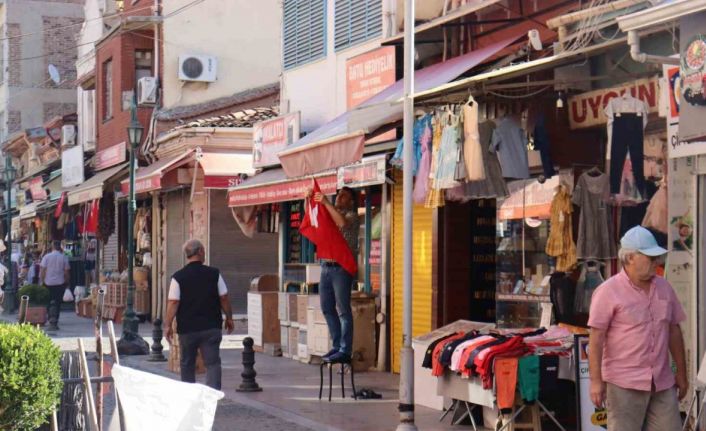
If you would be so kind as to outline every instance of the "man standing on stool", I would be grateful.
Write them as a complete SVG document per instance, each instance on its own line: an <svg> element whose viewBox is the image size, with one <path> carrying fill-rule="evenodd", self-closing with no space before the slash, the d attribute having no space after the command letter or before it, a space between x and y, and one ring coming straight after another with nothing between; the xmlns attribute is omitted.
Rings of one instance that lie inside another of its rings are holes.
<svg viewBox="0 0 706 431"><path fill-rule="evenodd" d="M62 251L61 241L55 240L53 243L53 251L45 255L41 261L39 278L41 283L46 286L50 293L49 317L50 325L48 329L59 330L58 323L61 306L66 285L70 280L70 265L68 257Z"/></svg>
<svg viewBox="0 0 706 431"><path fill-rule="evenodd" d="M332 260L321 260L322 269L319 285L320 304L332 339L332 349L322 359L327 362L347 362L351 360L353 337L353 319L351 307L351 290L354 279L353 275L348 272L339 264ZM357 205L356 194L351 188L343 187L338 193L334 206L321 192L313 193L310 189L307 194L307 198L313 197L314 202L320 203L326 208L332 219L341 232L354 257L358 257L358 246L360 222L357 212Z"/></svg>
<svg viewBox="0 0 706 431"><path fill-rule="evenodd" d="M673 289L665 279L654 274L658 259L668 251L659 247L653 235L645 228L636 225L622 237L619 255L624 270L600 285L593 294L588 324L591 328L588 356L591 385L590 393L593 403L598 407L607 406L609 431L661 431L682 429L677 396L682 399L686 396L688 388L684 342L679 324L687 317ZM676 379L670 365L670 352L676 364Z"/></svg>
<svg viewBox="0 0 706 431"><path fill-rule="evenodd" d="M225 324L228 334L233 332L234 324L226 285L218 269L204 265L205 249L200 241L193 239L184 243L183 250L188 262L186 266L173 275L169 288L167 313L165 323L165 334L168 341L172 339L172 322L176 317L181 357L181 381L195 384L195 368L198 349L200 350L206 367L206 384L215 389L221 390L221 361L219 352L222 335L223 318L221 312L225 313Z"/></svg>

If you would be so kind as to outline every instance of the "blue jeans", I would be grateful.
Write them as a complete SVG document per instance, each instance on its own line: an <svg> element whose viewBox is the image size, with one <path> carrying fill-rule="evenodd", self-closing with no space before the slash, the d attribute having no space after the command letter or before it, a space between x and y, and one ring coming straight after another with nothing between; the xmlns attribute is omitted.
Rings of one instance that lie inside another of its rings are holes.
<svg viewBox="0 0 706 431"><path fill-rule="evenodd" d="M326 320L333 344L333 348L351 356L353 339L353 320L351 306L351 290L353 277L339 265L323 264L319 286L319 291L321 308Z"/></svg>

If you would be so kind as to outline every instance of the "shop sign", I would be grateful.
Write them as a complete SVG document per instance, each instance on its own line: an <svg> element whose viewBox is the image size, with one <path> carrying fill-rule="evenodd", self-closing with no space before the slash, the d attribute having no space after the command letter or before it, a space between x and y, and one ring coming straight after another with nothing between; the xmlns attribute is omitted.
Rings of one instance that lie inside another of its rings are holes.
<svg viewBox="0 0 706 431"><path fill-rule="evenodd" d="M663 69L665 80L665 91L668 102L667 123L668 147L668 155L669 159L681 157L695 156L701 154L706 154L706 141L687 141L680 138L680 128L679 130L681 102L681 89L680 68L676 66L664 65Z"/></svg>
<svg viewBox="0 0 706 431"><path fill-rule="evenodd" d="M284 182L241 189L236 189L229 191L228 198L228 202L229 206L246 206L288 201L303 199L307 189L312 186L312 178L303 179ZM329 175L327 176L317 177L316 180L324 194L333 194L337 191L337 175Z"/></svg>
<svg viewBox="0 0 706 431"><path fill-rule="evenodd" d="M348 59L346 63L347 105L348 110L352 109L396 82L395 71L395 48L392 46L386 46L374 50Z"/></svg>
<svg viewBox="0 0 706 431"><path fill-rule="evenodd" d="M656 78L642 79L620 86L606 89L602 89L580 94L569 98L569 112L570 128L575 129L591 127L607 123L607 119L604 113L604 110L610 100L623 95L628 94L645 102L650 113L658 112L659 104L659 80Z"/></svg>
<svg viewBox="0 0 706 431"><path fill-rule="evenodd" d="M706 11L685 16L680 19L680 93L681 98L679 136L680 142L706 141L706 95Z"/></svg>
<svg viewBox="0 0 706 431"><path fill-rule="evenodd" d="M381 245L381 240L377 239L378 240L371 240L371 246L369 260L370 265L380 265L381 263L382 252Z"/></svg>
<svg viewBox="0 0 706 431"><path fill-rule="evenodd" d="M142 193L157 190L161 188L161 176L158 174L147 177L139 178L135 178L135 194ZM121 182L121 189L122 193L126 195L129 194L129 180Z"/></svg>
<svg viewBox="0 0 706 431"><path fill-rule="evenodd" d="M579 415L580 429L583 431L602 431L607 429L607 410L594 407L590 396L589 349L589 338L585 335L576 335L574 342L574 357L576 361L576 385L577 397L579 401Z"/></svg>
<svg viewBox="0 0 706 431"><path fill-rule="evenodd" d="M384 155L374 158L364 159L359 163L339 168L337 174L337 184L339 189L343 187L349 187L353 188L381 184L385 182L386 159Z"/></svg>
<svg viewBox="0 0 706 431"><path fill-rule="evenodd" d="M299 138L300 130L300 112L295 112L272 119L256 123L253 127L253 167L258 168L280 164L277 154Z"/></svg>
<svg viewBox="0 0 706 431"><path fill-rule="evenodd" d="M52 146L48 146L47 148L38 155L41 165L47 165L60 158L60 154L59 150Z"/></svg>
<svg viewBox="0 0 706 431"><path fill-rule="evenodd" d="M569 190L573 189L573 176L570 170L562 170L559 175L555 175L541 184L538 180L519 180L508 183L508 188L511 195L504 200L500 206L499 217L502 220L531 218L546 219L550 218L551 212L551 204L557 188L562 182L569 186Z"/></svg>
<svg viewBox="0 0 706 431"><path fill-rule="evenodd" d="M681 66L680 73L682 82L681 87L682 94L685 102L694 105L706 105L706 36L700 34L693 37L687 44L681 55Z"/></svg>
<svg viewBox="0 0 706 431"><path fill-rule="evenodd" d="M226 189L237 186L243 181L241 175L229 175L223 176L209 175L205 175L204 178L204 187L207 188L222 189Z"/></svg>
<svg viewBox="0 0 706 431"><path fill-rule="evenodd" d="M42 176L37 177L33 178L29 181L29 188L33 201L41 201L47 199L47 195L46 191L43 186L44 182Z"/></svg>
<svg viewBox="0 0 706 431"><path fill-rule="evenodd" d="M62 150L62 187L70 187L78 185L84 182L84 154L82 146L74 146L74 147Z"/></svg>
<svg viewBox="0 0 706 431"><path fill-rule="evenodd" d="M96 152L95 159L95 170L98 171L125 162L126 158L126 153L127 149L126 144L124 141L106 149Z"/></svg>

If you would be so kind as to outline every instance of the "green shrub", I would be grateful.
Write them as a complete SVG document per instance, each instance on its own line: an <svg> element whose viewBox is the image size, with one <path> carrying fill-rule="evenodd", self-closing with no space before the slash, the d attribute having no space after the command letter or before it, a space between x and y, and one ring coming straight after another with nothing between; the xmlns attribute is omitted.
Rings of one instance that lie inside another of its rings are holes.
<svg viewBox="0 0 706 431"><path fill-rule="evenodd" d="M45 287L40 285L34 284L26 285L19 289L18 294L18 300L25 295L29 296L29 306L45 306L49 305L50 299L50 294L49 290Z"/></svg>
<svg viewBox="0 0 706 431"><path fill-rule="evenodd" d="M42 331L30 325L0 324L0 430L17 431L31 431L46 422L52 411L58 404L62 388L60 358L60 351Z"/></svg>

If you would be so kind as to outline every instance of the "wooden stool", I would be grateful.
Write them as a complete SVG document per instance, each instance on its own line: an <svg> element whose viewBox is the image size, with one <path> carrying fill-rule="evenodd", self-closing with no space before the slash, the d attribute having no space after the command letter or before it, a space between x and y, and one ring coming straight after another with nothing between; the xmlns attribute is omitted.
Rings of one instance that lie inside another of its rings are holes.
<svg viewBox="0 0 706 431"><path fill-rule="evenodd" d="M523 430L542 431L542 427L541 422L539 408L538 404L535 402L534 404L521 406L518 410L515 406L514 408L512 417L515 417L515 420L510 423L507 429L508 431ZM529 422L519 422L517 418L523 410L529 410Z"/></svg>
<svg viewBox="0 0 706 431"><path fill-rule="evenodd" d="M336 362L340 364L341 380L341 384L342 398L345 398L344 380L345 374L345 366L347 365L350 370L351 382L353 393L353 398L357 401L357 397L354 380L354 370L350 360L345 362ZM328 401L331 402L332 392L332 378L333 368L336 363L326 362L322 362L320 366L320 384L319 399L323 398L322 397L323 385L323 381L324 377L323 372L325 366L328 366L329 374L329 390Z"/></svg>

